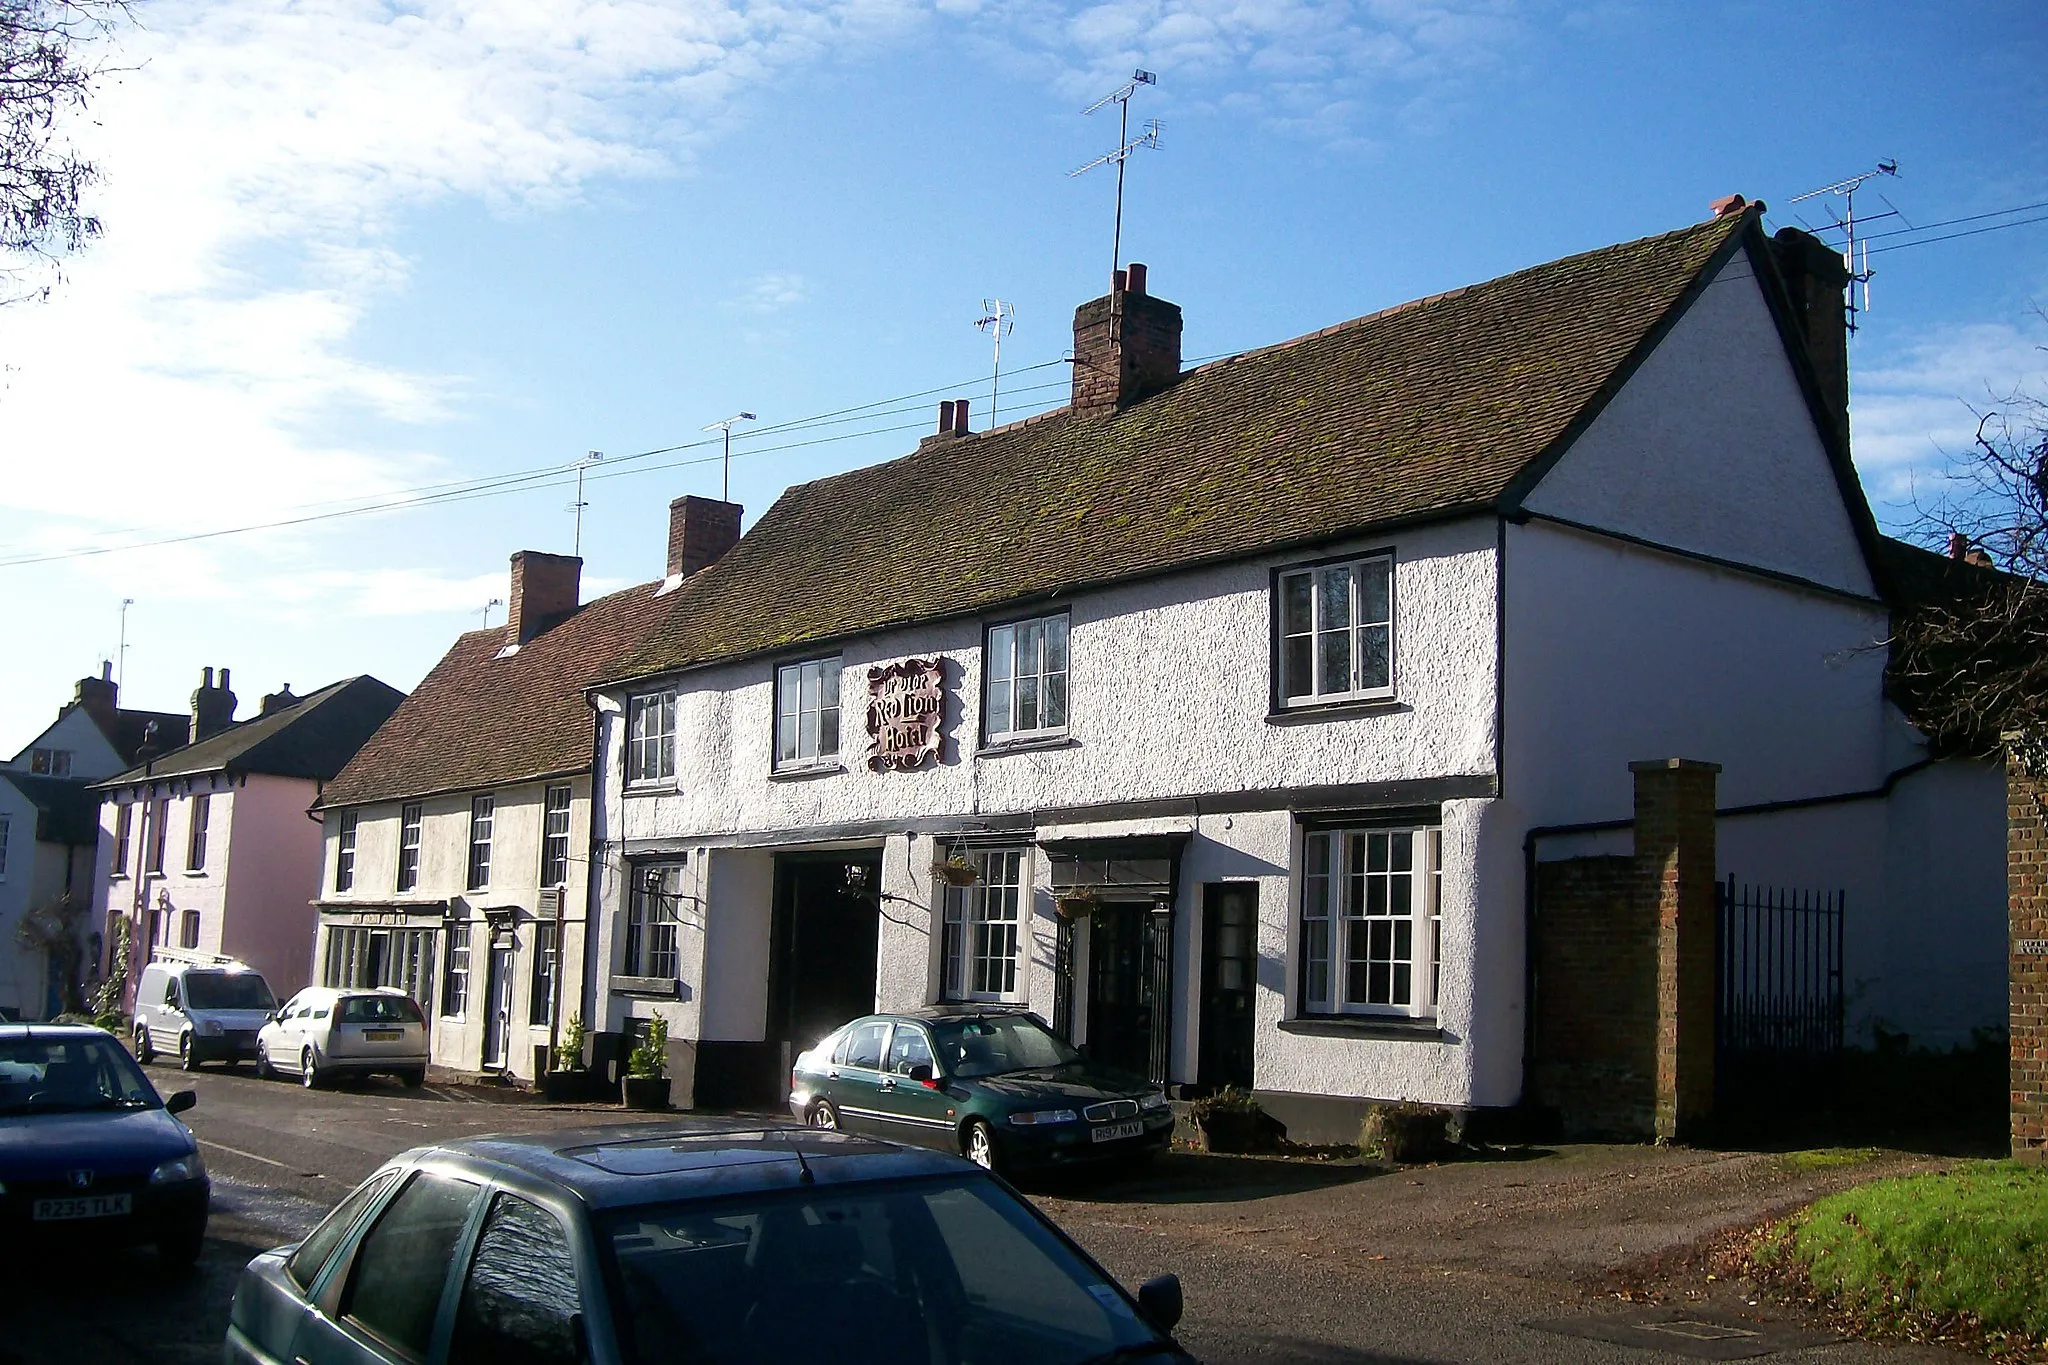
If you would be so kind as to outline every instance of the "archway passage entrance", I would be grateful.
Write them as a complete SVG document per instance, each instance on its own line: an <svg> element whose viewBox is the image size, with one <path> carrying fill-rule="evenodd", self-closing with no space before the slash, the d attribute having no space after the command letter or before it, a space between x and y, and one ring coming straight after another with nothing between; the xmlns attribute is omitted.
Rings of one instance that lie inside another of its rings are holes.
<svg viewBox="0 0 2048 1365"><path fill-rule="evenodd" d="M850 852L786 854L776 857L769 977L768 1038L777 1063L769 1100L785 1099L789 1068L796 1055L842 1024L875 1009L879 936L880 850Z"/></svg>

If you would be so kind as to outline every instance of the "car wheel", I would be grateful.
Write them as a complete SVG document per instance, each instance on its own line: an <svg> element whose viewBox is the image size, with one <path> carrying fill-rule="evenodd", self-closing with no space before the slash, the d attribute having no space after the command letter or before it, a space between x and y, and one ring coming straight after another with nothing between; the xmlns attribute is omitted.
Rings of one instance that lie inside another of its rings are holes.
<svg viewBox="0 0 2048 1365"><path fill-rule="evenodd" d="M317 1068L313 1049L309 1046L302 1050L300 1061L300 1080L303 1087L309 1090L318 1087L321 1081Z"/></svg>
<svg viewBox="0 0 2048 1365"><path fill-rule="evenodd" d="M159 1257L167 1266L180 1271L190 1270L196 1263L203 1248L205 1224L203 1219L198 1219L172 1233L159 1238L156 1244Z"/></svg>
<svg viewBox="0 0 2048 1365"><path fill-rule="evenodd" d="M839 1113L829 1100L820 1099L814 1102L806 1114L807 1126L824 1130L837 1130L841 1127Z"/></svg>
<svg viewBox="0 0 2048 1365"><path fill-rule="evenodd" d="M268 1080L276 1078L277 1073L270 1061L267 1046L259 1040L257 1050L256 1066L257 1074L260 1079Z"/></svg>
<svg viewBox="0 0 2048 1365"><path fill-rule="evenodd" d="M996 1169L996 1156L992 1131L987 1123L980 1119L971 1119L965 1128L962 1143L963 1154L973 1163L991 1171Z"/></svg>
<svg viewBox="0 0 2048 1365"><path fill-rule="evenodd" d="M134 1055L139 1062L146 1064L154 1059L155 1052L149 1030L146 1025L138 1024L134 1031Z"/></svg>
<svg viewBox="0 0 2048 1365"><path fill-rule="evenodd" d="M197 1071L200 1065L196 1041L191 1033L187 1032L180 1035L178 1046L179 1063L182 1070L189 1072Z"/></svg>
<svg viewBox="0 0 2048 1365"><path fill-rule="evenodd" d="M399 1079L404 1087L410 1089L417 1089L423 1085L426 1073L424 1066L405 1070L399 1073Z"/></svg>

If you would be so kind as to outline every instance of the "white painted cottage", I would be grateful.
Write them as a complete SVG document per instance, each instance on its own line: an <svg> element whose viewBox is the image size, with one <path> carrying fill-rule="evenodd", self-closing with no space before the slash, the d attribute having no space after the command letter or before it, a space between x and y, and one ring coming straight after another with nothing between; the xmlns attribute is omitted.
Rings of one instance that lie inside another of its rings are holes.
<svg viewBox="0 0 2048 1365"><path fill-rule="evenodd" d="M1097 1055L1176 1087L1249 1085L1301 1135L1350 1136L1366 1099L1406 1098L1476 1110L1515 1106L1524 1093L1531 864L1627 839L1631 760L1678 756L1720 763L1721 870L1752 882L1846 889L1852 917L1845 970L1857 1026L1883 1020L1932 1042L2003 1017L2003 785L1996 768L1938 763L1885 693L1885 552L1848 458L1840 263L1804 233L1764 234L1758 208L1734 208L1701 225L1572 257L1183 372L1179 309L1149 293L1141 265L1076 313L1073 403L1049 414L977 434L953 404L913 455L789 489L723 559L674 590L666 617L593 693L600 728L593 816L595 959L584 1017L614 1034L666 1015L679 1102L775 1102L793 1054L854 1013L955 999L1028 1003Z"/></svg>

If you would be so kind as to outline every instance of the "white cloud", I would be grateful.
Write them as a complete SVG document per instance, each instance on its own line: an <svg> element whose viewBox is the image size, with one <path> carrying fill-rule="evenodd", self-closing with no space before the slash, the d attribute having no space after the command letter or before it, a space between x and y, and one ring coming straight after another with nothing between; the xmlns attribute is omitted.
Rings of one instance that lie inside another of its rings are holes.
<svg viewBox="0 0 2048 1365"><path fill-rule="evenodd" d="M732 305L750 313L766 315L778 312L806 301L809 296L807 284L803 276L794 272L769 272L747 282Z"/></svg>
<svg viewBox="0 0 2048 1365"><path fill-rule="evenodd" d="M1924 501L1943 478L1951 458L1969 451L1979 414L1997 406L2018 389L2041 395L2048 390L2048 324L2033 314L2019 321L1941 327L1852 373L1852 434L1859 472L1874 503L1902 508L1918 490Z"/></svg>

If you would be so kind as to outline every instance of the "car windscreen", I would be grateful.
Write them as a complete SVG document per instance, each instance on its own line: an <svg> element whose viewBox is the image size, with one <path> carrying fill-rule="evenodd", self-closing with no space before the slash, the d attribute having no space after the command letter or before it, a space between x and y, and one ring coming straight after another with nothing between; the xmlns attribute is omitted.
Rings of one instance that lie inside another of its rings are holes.
<svg viewBox="0 0 2048 1365"><path fill-rule="evenodd" d="M185 1001L187 1009L216 1010L251 1010L268 1012L276 1007L276 1001L263 977L255 972L186 972L184 979Z"/></svg>
<svg viewBox="0 0 2048 1365"><path fill-rule="evenodd" d="M342 1023L367 1024L388 1024L423 1023L423 1017L416 1003L407 996L393 996L355 997L345 999L337 1006L337 1020Z"/></svg>
<svg viewBox="0 0 2048 1365"><path fill-rule="evenodd" d="M721 1200L623 1210L601 1219L599 1239L616 1272L619 1335L626 1360L638 1365L677 1360L711 1363L802 1359L824 1348L837 1365L965 1365L966 1361L1076 1365L1162 1338L1138 1318L1127 1299L993 1180L977 1175L780 1190Z"/></svg>
<svg viewBox="0 0 2048 1365"><path fill-rule="evenodd" d="M977 1018L939 1022L932 1026L933 1041L942 1070L952 1078L970 1078L1067 1065L1081 1060L1079 1052L1032 1017L1019 1015Z"/></svg>
<svg viewBox="0 0 2048 1365"><path fill-rule="evenodd" d="M124 1049L110 1037L83 1036L43 1037L31 1036L0 1039L0 1115L157 1107L161 1101Z"/></svg>

